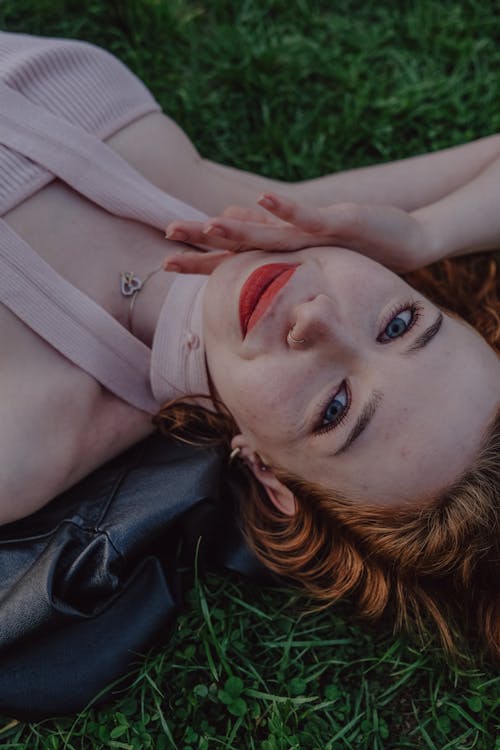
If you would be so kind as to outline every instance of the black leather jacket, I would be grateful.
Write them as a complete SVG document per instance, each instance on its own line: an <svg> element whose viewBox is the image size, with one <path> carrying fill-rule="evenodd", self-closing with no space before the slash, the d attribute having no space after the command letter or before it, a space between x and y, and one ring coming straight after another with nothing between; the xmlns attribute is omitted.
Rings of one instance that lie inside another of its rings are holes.
<svg viewBox="0 0 500 750"><path fill-rule="evenodd" d="M80 711L92 698L129 669L133 657L168 636L168 628L182 604L183 596L197 551L197 569L230 569L263 581L271 579L243 543L235 512L238 490L227 471L227 459L214 449L197 449L154 435L105 465L30 517L0 528L0 713L30 719Z"/></svg>

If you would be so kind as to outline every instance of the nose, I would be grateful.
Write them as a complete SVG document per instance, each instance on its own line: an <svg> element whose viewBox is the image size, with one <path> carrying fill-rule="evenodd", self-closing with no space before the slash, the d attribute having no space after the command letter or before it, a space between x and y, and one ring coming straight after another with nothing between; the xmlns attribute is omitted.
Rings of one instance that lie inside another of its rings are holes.
<svg viewBox="0 0 500 750"><path fill-rule="evenodd" d="M298 350L303 350L312 348L325 347L331 352L332 348L339 354L351 357L357 350L355 333L348 321L342 320L337 307L329 296L321 294L308 301L302 303L294 309L294 324L289 333L287 341L290 348Z"/></svg>

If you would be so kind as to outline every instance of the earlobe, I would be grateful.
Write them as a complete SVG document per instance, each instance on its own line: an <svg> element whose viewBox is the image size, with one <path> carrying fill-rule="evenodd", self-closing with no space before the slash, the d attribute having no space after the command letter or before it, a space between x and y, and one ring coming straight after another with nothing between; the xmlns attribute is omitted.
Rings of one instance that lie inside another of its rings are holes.
<svg viewBox="0 0 500 750"><path fill-rule="evenodd" d="M268 496L275 507L285 515L290 516L295 515L296 509L296 500L293 494L283 483L279 481L271 470L266 469L263 478L261 470L258 475L255 471L254 474L260 481L266 491Z"/></svg>
<svg viewBox="0 0 500 750"><path fill-rule="evenodd" d="M232 439L231 444L232 451L238 450L240 458L248 467L252 472L255 477L265 489L271 501L277 509L287 516L293 516L296 511L296 500L293 494L275 475L271 468L265 465L261 458L252 448L243 435L239 434Z"/></svg>

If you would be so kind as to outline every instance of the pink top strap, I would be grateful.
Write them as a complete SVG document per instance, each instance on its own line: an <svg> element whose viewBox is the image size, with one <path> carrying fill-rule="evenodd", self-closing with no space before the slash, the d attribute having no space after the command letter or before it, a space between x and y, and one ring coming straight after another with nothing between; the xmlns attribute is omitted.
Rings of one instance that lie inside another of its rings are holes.
<svg viewBox="0 0 500 750"><path fill-rule="evenodd" d="M0 300L18 317L71 361L91 374L108 389L117 395L126 394L129 402L138 408L151 413L158 409L149 384L150 348L134 337L99 305L64 279L48 264L4 222L0 219Z"/></svg>
<svg viewBox="0 0 500 750"><path fill-rule="evenodd" d="M103 141L141 117L162 110L143 83L119 60L105 50L89 43L70 39L38 37L1 31L0 36L0 79L12 89L24 95L34 104L94 135ZM55 178L53 174L21 154L0 145L0 217Z"/></svg>
<svg viewBox="0 0 500 750"><path fill-rule="evenodd" d="M157 188L108 146L94 136L32 103L24 96L0 81L0 143L18 151L44 167L83 195L115 215L137 220L160 229L164 228L170 220L179 219L204 221L207 217L203 213Z"/></svg>
<svg viewBox="0 0 500 750"><path fill-rule="evenodd" d="M43 338L114 393L138 408L154 414L162 402L178 395L209 394L201 327L201 293L206 280L197 276L179 276L174 281L164 303L153 342L153 365L150 376L151 351L92 300L66 281L4 223L0 221L0 300ZM32 159L94 202L116 215L137 220L160 229L172 218L204 220L206 215L155 187L109 147L97 138L53 115L0 81L0 143Z"/></svg>

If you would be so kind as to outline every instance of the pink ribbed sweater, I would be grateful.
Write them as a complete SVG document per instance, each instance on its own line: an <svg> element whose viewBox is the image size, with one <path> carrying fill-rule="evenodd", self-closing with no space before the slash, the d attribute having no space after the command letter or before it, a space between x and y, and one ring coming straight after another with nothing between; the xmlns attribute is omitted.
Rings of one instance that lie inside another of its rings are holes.
<svg viewBox="0 0 500 750"><path fill-rule="evenodd" d="M41 38L0 32L0 217L57 177L87 198L115 215L139 221L162 230L174 218L205 220L204 214L156 188L102 141L136 119L160 108L145 87L120 61L102 49L79 41ZM165 400L182 395L209 393L202 336L201 303L205 280L197 276L178 276L171 286L159 316L151 351L90 298L66 281L0 218L0 301L62 354L95 377L106 388L135 407L154 414Z"/></svg>

